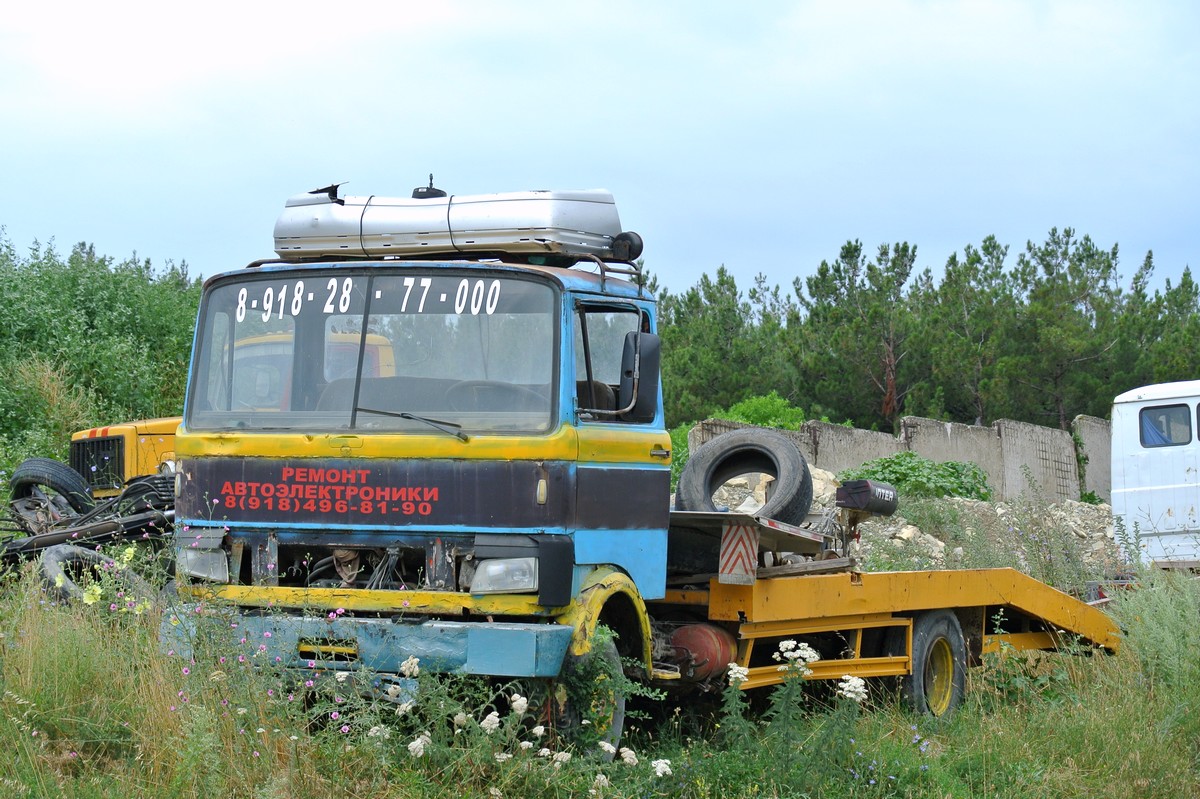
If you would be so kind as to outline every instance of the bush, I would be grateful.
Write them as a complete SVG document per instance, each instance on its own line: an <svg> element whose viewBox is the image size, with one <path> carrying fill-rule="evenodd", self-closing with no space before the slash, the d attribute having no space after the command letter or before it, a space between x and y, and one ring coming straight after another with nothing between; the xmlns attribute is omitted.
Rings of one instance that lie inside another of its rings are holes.
<svg viewBox="0 0 1200 799"><path fill-rule="evenodd" d="M715 414L714 417L764 427L791 430L798 430L806 420L806 414L802 409L792 406L790 402L772 390L768 395L751 397L734 404L726 411Z"/></svg>
<svg viewBox="0 0 1200 799"><path fill-rule="evenodd" d="M839 480L869 479L882 481L895 486L902 496L933 498L950 497L984 500L990 500L991 492L984 472L976 464L961 462L947 462L937 463L908 451L867 462L860 467L843 471L838 476Z"/></svg>
<svg viewBox="0 0 1200 799"><path fill-rule="evenodd" d="M52 248L35 245L27 256L18 256L0 231L0 472L7 472L27 456L65 457L70 432L97 425L180 413L200 288L184 265L153 269L148 261L132 259L117 263L81 243L64 258Z"/></svg>

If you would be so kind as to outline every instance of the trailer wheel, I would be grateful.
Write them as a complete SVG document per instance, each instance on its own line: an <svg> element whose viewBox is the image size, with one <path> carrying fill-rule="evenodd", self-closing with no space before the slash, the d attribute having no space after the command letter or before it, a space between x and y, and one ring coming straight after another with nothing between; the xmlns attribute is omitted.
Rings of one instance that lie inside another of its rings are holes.
<svg viewBox="0 0 1200 799"><path fill-rule="evenodd" d="M782 434L769 430L753 428L744 428L719 435L702 446L689 458L680 475L676 495L676 508L680 510L717 511L712 495L730 479L744 474L763 473L774 478L773 488L759 514L790 524L803 523L812 504L813 494L812 478L805 460L795 443Z"/></svg>
<svg viewBox="0 0 1200 799"><path fill-rule="evenodd" d="M941 717L949 717L961 702L965 692L966 659L966 646L960 624L954 613L946 609L923 612L913 620L911 673L901 680L901 693L905 701L916 712Z"/></svg>
<svg viewBox="0 0 1200 799"><path fill-rule="evenodd" d="M605 742L616 748L623 733L626 697L619 687L618 677L622 674L621 660L615 642L610 640L595 642L591 652L581 656L567 654L560 677L553 681L546 681L549 691L539 723L547 722L560 738L570 743L585 746L603 760L611 760L614 755L596 746L596 742Z"/></svg>
<svg viewBox="0 0 1200 799"><path fill-rule="evenodd" d="M77 513L84 513L94 508L95 502L83 477L66 465L49 458L30 458L21 463L13 471L10 483L13 500L36 497L57 505L56 496Z"/></svg>
<svg viewBox="0 0 1200 799"><path fill-rule="evenodd" d="M125 595L120 602L154 600L155 590L137 573L97 551L69 544L59 544L45 550L40 558L39 571L47 592L63 603L85 600L87 585L101 580L112 581ZM105 600L111 602L116 598L105 596Z"/></svg>

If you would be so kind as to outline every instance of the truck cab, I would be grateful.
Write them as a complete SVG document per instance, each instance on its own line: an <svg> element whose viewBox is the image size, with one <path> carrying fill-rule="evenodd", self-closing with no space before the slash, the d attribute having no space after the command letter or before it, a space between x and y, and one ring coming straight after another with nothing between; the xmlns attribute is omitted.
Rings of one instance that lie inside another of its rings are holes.
<svg viewBox="0 0 1200 799"><path fill-rule="evenodd" d="M394 675L411 655L433 669L503 676L554 677L568 654L588 652L591 632L607 616L624 630L622 650L650 664L643 602L665 595L670 450L659 387L655 303L640 286L632 249L607 192L534 192L473 197L337 198L335 189L292 198L275 230L278 259L212 277L204 285L183 418L177 434L176 566L183 596L195 602L221 598L239 611L240 636L257 631L282 664ZM250 342L272 341L270 358L241 358ZM186 648L186 613L163 630Z"/></svg>
<svg viewBox="0 0 1200 799"><path fill-rule="evenodd" d="M1200 565L1200 387L1200 381L1183 381L1139 387L1115 397L1112 412L1111 484L1113 515L1146 563L1162 567L1195 568Z"/></svg>

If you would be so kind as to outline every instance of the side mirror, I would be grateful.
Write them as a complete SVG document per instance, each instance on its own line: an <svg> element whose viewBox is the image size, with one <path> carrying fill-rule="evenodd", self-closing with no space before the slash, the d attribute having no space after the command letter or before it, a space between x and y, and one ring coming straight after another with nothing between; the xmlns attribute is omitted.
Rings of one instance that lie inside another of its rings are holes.
<svg viewBox="0 0 1200 799"><path fill-rule="evenodd" d="M626 409L621 418L631 422L644 423L653 421L658 411L661 341L657 335L630 330L625 336L617 404L620 409Z"/></svg>

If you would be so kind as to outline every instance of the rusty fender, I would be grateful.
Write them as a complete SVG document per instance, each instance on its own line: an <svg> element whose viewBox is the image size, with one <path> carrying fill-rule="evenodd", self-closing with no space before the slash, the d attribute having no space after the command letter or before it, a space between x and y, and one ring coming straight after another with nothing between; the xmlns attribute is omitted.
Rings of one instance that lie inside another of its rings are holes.
<svg viewBox="0 0 1200 799"><path fill-rule="evenodd" d="M650 623L645 604L641 597L633 580L626 574L611 567L600 567L589 574L584 580L579 594L573 601L568 611L558 618L559 623L572 626L574 631L569 651L576 655L586 654L592 648L592 639L607 605L615 598L628 603L636 617L636 625L640 634L642 657L647 673L651 671Z"/></svg>

